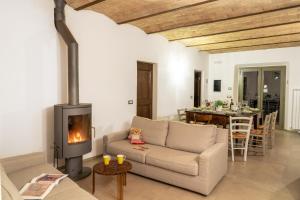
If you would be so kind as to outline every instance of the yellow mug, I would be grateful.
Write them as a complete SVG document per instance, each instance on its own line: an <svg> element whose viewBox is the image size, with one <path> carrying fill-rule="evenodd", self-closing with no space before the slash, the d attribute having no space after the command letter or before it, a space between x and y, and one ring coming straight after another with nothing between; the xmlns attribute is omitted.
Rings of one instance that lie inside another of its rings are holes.
<svg viewBox="0 0 300 200"><path fill-rule="evenodd" d="M126 158L126 156L121 154L119 154L116 156L118 164L121 164L119 165L123 164L123 163Z"/></svg>
<svg viewBox="0 0 300 200"><path fill-rule="evenodd" d="M103 158L104 165L109 165L111 158L111 156L109 155L104 155Z"/></svg>

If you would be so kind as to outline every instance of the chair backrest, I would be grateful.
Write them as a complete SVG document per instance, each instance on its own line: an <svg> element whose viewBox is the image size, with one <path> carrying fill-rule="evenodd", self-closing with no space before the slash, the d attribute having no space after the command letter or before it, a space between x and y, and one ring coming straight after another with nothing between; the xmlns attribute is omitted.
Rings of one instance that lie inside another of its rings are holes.
<svg viewBox="0 0 300 200"><path fill-rule="evenodd" d="M274 111L276 112L271 113L271 122L270 131L271 131L275 130L276 126L276 122L278 113L278 111Z"/></svg>
<svg viewBox="0 0 300 200"><path fill-rule="evenodd" d="M195 113L194 115L194 119L195 123L197 122L201 122L210 123L212 119L212 115L208 114L199 114Z"/></svg>
<svg viewBox="0 0 300 200"><path fill-rule="evenodd" d="M230 133L232 138L232 134L237 133L245 134L247 139L250 135L251 126L252 128L253 117L231 117L230 115Z"/></svg>
<svg viewBox="0 0 300 200"><path fill-rule="evenodd" d="M183 108L181 109L177 109L178 117L178 118L180 121L184 121L186 118L186 114L187 108Z"/></svg>
<svg viewBox="0 0 300 200"><path fill-rule="evenodd" d="M268 114L270 115L266 115L265 118L263 129L263 133L266 134L269 132L271 124L271 118L272 114Z"/></svg>

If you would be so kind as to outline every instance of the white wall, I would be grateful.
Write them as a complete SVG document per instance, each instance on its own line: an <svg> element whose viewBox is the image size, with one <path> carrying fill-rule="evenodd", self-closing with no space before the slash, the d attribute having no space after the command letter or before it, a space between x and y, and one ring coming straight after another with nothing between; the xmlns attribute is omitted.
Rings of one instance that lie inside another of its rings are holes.
<svg viewBox="0 0 300 200"><path fill-rule="evenodd" d="M87 157L101 153L101 139L104 134L128 127L132 117L136 111L136 64L137 60L157 63L158 73L158 83L157 116L167 116L176 114L176 109L180 107L191 107L194 101L189 97L193 95L193 77L194 69L203 70L205 79L207 74L208 58L207 54L200 54L195 49L187 48L176 42L169 43L166 39L158 35L147 35L139 29L129 25L118 26L113 21L102 15L91 11L76 11L66 8L67 23L79 44L80 96L80 102L88 102L93 104L93 124L96 128L96 137L93 144L93 151ZM0 120L0 157L22 154L49 149L53 139L53 105L57 103L66 103L67 97L66 84L66 49L64 44L58 36L53 23L53 1L28 0L26 1L12 0L1 4L0 10L1 16L0 21L3 28L0 32L0 65L1 69L0 78L1 99ZM126 104L129 99L135 100L133 105Z"/></svg>
<svg viewBox="0 0 300 200"><path fill-rule="evenodd" d="M93 124L96 128L97 137L95 145L101 143L100 140L104 134L113 131L127 128L136 112L136 64L137 60L149 62L153 63L157 63L158 73L157 81L158 85L157 90L157 116L168 116L176 114L177 108L186 107L191 107L194 101L189 97L193 95L193 83L194 69L201 69L205 70L208 64L208 55L198 53L195 49L187 48L180 44L174 42L170 43L164 38L158 35L147 35L139 29L130 25L125 25L119 26L106 17L97 13L90 11L82 11L78 12L71 9L66 9L67 23L74 35L80 45L80 97L81 102L89 102L93 103ZM129 98L134 100L134 105L127 105ZM103 147L93 148L93 155Z"/></svg>
<svg viewBox="0 0 300 200"><path fill-rule="evenodd" d="M252 66L281 65L287 65L286 77L287 81L286 86L285 123L285 129L289 129L291 124L292 98L292 90L296 88L300 88L300 81L299 77L300 71L300 58L299 54L300 50L300 47L293 47L289 48L285 48L265 50L250 51L218 54L209 55L209 72L208 95L209 99L213 100L218 99L223 99L229 96L237 96L237 94L233 94L233 90L228 90L228 87L234 87L235 75L235 67L238 65ZM218 93L213 91L213 80L220 79L222 80L222 92Z"/></svg>
<svg viewBox="0 0 300 200"><path fill-rule="evenodd" d="M53 5L52 1L29 0L30 1L15 0L10 1L1 1L0 12L0 22L1 26L0 37L0 108L0 157L20 154L43 150L46 143L46 136L52 134L53 128L53 112L52 105L61 101L61 67L58 63L58 48L59 48L56 31L53 25Z"/></svg>

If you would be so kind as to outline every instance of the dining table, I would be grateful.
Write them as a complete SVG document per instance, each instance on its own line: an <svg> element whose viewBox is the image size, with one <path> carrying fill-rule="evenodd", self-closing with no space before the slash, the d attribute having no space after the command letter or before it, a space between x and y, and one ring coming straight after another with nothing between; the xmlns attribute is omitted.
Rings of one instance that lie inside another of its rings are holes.
<svg viewBox="0 0 300 200"><path fill-rule="evenodd" d="M261 122L262 116L262 110L250 111L230 111L226 110L222 111L209 110L197 109L191 109L186 111L186 122L189 123L192 121L195 121L195 115L211 115L212 117L210 124L220 125L224 128L226 128L229 123L229 120L230 116L233 117L253 117L253 121L254 129L258 129L257 128Z"/></svg>

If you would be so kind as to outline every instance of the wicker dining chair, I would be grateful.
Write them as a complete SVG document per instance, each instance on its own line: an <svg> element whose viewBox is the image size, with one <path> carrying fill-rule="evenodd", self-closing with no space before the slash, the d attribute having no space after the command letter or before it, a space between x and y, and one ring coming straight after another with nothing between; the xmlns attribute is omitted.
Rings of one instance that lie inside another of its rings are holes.
<svg viewBox="0 0 300 200"><path fill-rule="evenodd" d="M235 161L234 155L234 151L237 150L241 150L241 152L243 156L243 161L247 161L248 146L250 134L251 126L252 128L253 117L231 117L231 115L229 120L230 122L229 129L230 133L229 140L231 153L232 157L232 161Z"/></svg>
<svg viewBox="0 0 300 200"><path fill-rule="evenodd" d="M268 138L268 144L269 148L273 148L275 144L275 135L276 123L278 112L279 111L274 111L276 112L271 113L271 119L269 131Z"/></svg>
<svg viewBox="0 0 300 200"><path fill-rule="evenodd" d="M265 155L266 149L266 148L268 145L268 137L270 133L269 131L270 127L271 118L271 114L267 115L266 116L264 122L263 129L255 129L251 130L250 135L249 147L249 151L256 153L262 153L262 155Z"/></svg>

